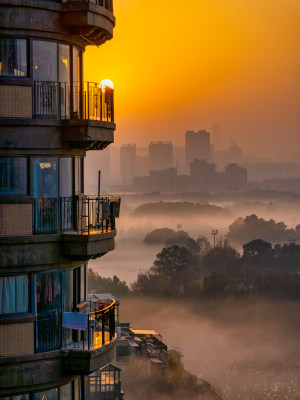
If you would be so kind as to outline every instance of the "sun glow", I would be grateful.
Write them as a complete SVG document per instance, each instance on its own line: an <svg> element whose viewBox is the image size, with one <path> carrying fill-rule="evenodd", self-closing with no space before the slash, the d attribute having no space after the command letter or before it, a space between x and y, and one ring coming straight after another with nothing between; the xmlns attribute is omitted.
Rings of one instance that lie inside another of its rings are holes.
<svg viewBox="0 0 300 400"><path fill-rule="evenodd" d="M114 86L112 81L108 79L105 79L101 81L100 84L101 85L112 88L113 90Z"/></svg>

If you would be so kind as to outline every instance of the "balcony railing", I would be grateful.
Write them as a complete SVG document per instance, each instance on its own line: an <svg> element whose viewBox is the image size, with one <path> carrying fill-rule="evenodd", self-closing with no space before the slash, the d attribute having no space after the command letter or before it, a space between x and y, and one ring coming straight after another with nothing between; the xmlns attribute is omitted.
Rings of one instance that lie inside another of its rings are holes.
<svg viewBox="0 0 300 400"><path fill-rule="evenodd" d="M34 117L43 117L65 119L83 119L107 122L114 122L114 92L112 88L95 83L85 82L82 84L79 82L75 82L71 85L65 82L55 82L45 81L41 82L35 81L33 89L33 109Z"/></svg>
<svg viewBox="0 0 300 400"><path fill-rule="evenodd" d="M116 196L110 196L106 197L76 197L46 198L34 199L33 206L33 234L43 234L71 232L82 235L86 234L88 235L93 234L110 232L115 230L115 218L119 218L120 206L120 198Z"/></svg>
<svg viewBox="0 0 300 400"><path fill-rule="evenodd" d="M58 349L61 347L62 339L62 325L61 327L62 318L61 313L56 310L52 310L48 312L46 312L36 316L36 335L35 352L43 352Z"/></svg>
<svg viewBox="0 0 300 400"><path fill-rule="evenodd" d="M115 336L115 301L112 299L106 299L105 302L90 300L87 309L87 326L85 331L77 331L66 328L64 328L62 323L63 317L61 311L57 310L53 310L37 315L36 320L36 335L35 352L44 352L54 350L63 347L70 349L76 349L87 350L99 348L110 343Z"/></svg>
<svg viewBox="0 0 300 400"><path fill-rule="evenodd" d="M76 340L69 341L64 343L64 348L72 348L84 350L95 349L99 348L110 343L115 336L115 300L111 299L107 299L104 301L90 300L88 304L88 312L87 329L78 336Z"/></svg>
<svg viewBox="0 0 300 400"><path fill-rule="evenodd" d="M79 2L83 3L96 4L103 7L109 11L113 13L113 0L69 0L65 1L62 2L66 2L68 3L75 2Z"/></svg>

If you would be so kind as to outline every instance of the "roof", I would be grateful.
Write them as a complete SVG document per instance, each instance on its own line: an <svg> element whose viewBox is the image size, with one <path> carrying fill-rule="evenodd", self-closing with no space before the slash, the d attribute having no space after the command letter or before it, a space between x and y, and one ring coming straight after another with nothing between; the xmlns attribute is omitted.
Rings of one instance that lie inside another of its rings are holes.
<svg viewBox="0 0 300 400"><path fill-rule="evenodd" d="M158 335L156 331L152 330L139 330L131 329L132 332L136 335L150 335L154 336Z"/></svg>
<svg viewBox="0 0 300 400"><path fill-rule="evenodd" d="M179 347L173 346L169 346L167 347L168 351L175 351L179 353L182 353L182 349Z"/></svg>
<svg viewBox="0 0 300 400"><path fill-rule="evenodd" d="M133 347L139 347L139 346L135 341L131 340L127 342L129 343L129 345Z"/></svg>
<svg viewBox="0 0 300 400"><path fill-rule="evenodd" d="M120 300L114 296L110 293L101 293L99 294L89 294L88 297L89 299L93 299L102 300L111 299L115 300L118 305L120 304Z"/></svg>
<svg viewBox="0 0 300 400"><path fill-rule="evenodd" d="M164 364L160 359L153 357L151 357L151 362L155 363Z"/></svg>

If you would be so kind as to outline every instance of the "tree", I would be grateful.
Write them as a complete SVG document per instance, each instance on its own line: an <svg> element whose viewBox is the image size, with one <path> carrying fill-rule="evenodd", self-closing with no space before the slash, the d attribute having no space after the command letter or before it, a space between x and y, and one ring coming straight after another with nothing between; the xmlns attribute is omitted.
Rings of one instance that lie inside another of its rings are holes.
<svg viewBox="0 0 300 400"><path fill-rule="evenodd" d="M287 227L282 221L277 223L273 218L268 221L262 218L258 218L255 214L253 214L244 218L240 217L235 220L229 227L229 231L225 237L232 242L241 244L255 239L259 237L267 241L274 242L283 242L287 241L289 237L297 237L297 234L299 234L299 230L289 229Z"/></svg>
<svg viewBox="0 0 300 400"><path fill-rule="evenodd" d="M165 247L161 252L157 254L156 258L150 271L151 274L161 277L166 281L171 289L178 293L182 292L185 293L188 282L194 279L197 275L199 271L199 266L196 259L186 247L173 246L171 247Z"/></svg>
<svg viewBox="0 0 300 400"><path fill-rule="evenodd" d="M255 239L243 245L243 254L242 261L243 259L243 264L248 265L250 264L259 267L265 267L274 266L274 252L271 243L265 241L261 239Z"/></svg>
<svg viewBox="0 0 300 400"><path fill-rule="evenodd" d="M88 271L88 284L89 292L98 294L103 293L110 293L116 296L126 296L130 294L130 290L125 281L121 281L117 276L113 276L113 278L106 278L102 277L96 272L89 268Z"/></svg>
<svg viewBox="0 0 300 400"><path fill-rule="evenodd" d="M231 272L236 269L239 265L240 256L238 252L225 241L222 246L218 246L211 249L203 256L202 260L202 264L205 270L206 274L216 272Z"/></svg>
<svg viewBox="0 0 300 400"><path fill-rule="evenodd" d="M199 236L196 241L199 247L199 255L202 256L203 256L209 252L211 248L211 246L208 240L205 236Z"/></svg>
<svg viewBox="0 0 300 400"><path fill-rule="evenodd" d="M176 238L189 238L189 235L184 231L179 231L177 232L172 229L168 228L163 228L159 229L156 229L149 233L145 236L144 241L147 244L164 244L169 240Z"/></svg>

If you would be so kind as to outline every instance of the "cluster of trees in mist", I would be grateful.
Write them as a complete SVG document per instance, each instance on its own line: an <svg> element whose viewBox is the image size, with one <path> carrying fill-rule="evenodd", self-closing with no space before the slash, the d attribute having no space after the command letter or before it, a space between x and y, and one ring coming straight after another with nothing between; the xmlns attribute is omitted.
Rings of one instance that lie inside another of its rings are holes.
<svg viewBox="0 0 300 400"><path fill-rule="evenodd" d="M211 204L201 203L187 202L162 201L156 202L143 204L137 207L131 215L135 217L152 216L164 215L162 216L171 215L178 215L193 216L197 215L214 216L222 214L228 214L230 210Z"/></svg>
<svg viewBox="0 0 300 400"><path fill-rule="evenodd" d="M274 219L266 220L263 218L259 218L254 214L244 218L240 217L235 220L229 227L229 231L226 236L229 241L234 243L241 244L256 238L257 238L258 233L260 238L273 243L286 242L290 239L299 240L300 238L300 225L298 225L293 229L287 229L287 226L282 222L276 222Z"/></svg>
<svg viewBox="0 0 300 400"><path fill-rule="evenodd" d="M163 248L161 252L157 254L156 259L148 272L139 274L136 281L132 285L132 293L140 295L148 295L178 297L193 297L200 298L260 296L272 298L300 299L300 245L290 244L282 245L278 244L273 247L270 243L260 239L254 240L244 245L242 256L226 242L220 244L212 249L206 239L202 237L195 241L193 251L186 247L177 245ZM197 245L199 250L195 252Z"/></svg>
<svg viewBox="0 0 300 400"><path fill-rule="evenodd" d="M281 245L277 244L273 247L270 243L260 239L250 241L243 246L243 252L241 256L227 241L221 242L213 249L206 238L201 235L196 241L185 234L181 234L169 239L169 246L162 249L157 255L152 267L146 273L139 273L136 280L130 288L116 277L112 278L102 278L97 274L90 270L89 275L89 283L91 291L110 292L121 297L129 294L138 295L181 297L189 297L200 298L260 296L271 298L282 298L300 300L300 246L293 243Z"/></svg>

